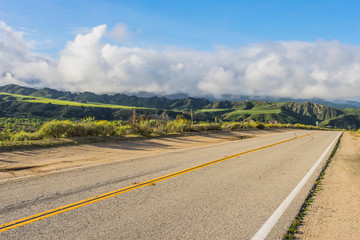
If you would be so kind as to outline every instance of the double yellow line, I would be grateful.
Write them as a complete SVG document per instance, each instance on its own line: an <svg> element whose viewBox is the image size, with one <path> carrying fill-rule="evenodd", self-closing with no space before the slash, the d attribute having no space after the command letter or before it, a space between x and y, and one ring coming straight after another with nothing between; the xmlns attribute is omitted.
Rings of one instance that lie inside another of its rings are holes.
<svg viewBox="0 0 360 240"><path fill-rule="evenodd" d="M153 179L136 184L123 188L103 194L90 198L73 203L57 208L37 214L17 220L7 223L0 225L0 233L37 221L68 211L90 204L118 195L140 188L160 182L192 171L234 158L250 153L284 143L307 136L312 135L318 133L316 132L292 138L282 141L261 147L250 150L222 158L202 164L189 168L176 172Z"/></svg>

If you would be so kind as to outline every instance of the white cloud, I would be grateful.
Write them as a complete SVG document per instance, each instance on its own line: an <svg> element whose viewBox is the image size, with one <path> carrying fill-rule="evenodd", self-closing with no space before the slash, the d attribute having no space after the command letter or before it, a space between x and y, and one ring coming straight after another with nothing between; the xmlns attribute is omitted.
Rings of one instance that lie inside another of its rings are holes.
<svg viewBox="0 0 360 240"><path fill-rule="evenodd" d="M74 41L69 41L66 46L66 47L60 54L60 60L59 58L57 69L61 78L65 85L73 85L79 87L89 85L96 89L96 85L101 84L99 80L107 78L106 73L107 70L106 63L102 55L102 48L101 39L106 31L106 25L103 25L96 27L89 33L84 35L80 34L76 36Z"/></svg>
<svg viewBox="0 0 360 240"><path fill-rule="evenodd" d="M29 52L29 44L26 43L23 38L23 32L16 32L14 31L2 21L0 21L0 38L1 68L5 67L9 67L9 64L14 61L16 61L20 59L25 57Z"/></svg>
<svg viewBox="0 0 360 240"><path fill-rule="evenodd" d="M11 83L23 85L39 87L47 85L52 85L56 87L59 86L53 83L57 76L56 69L57 62L44 55L34 53L30 51L31 44L27 43L23 38L23 33L14 31L3 22L0 21L0 77L0 84L7 84Z"/></svg>
<svg viewBox="0 0 360 240"><path fill-rule="evenodd" d="M127 25L124 23L119 23L110 31L109 32L109 37L117 41L121 42L125 42L130 40L131 38L131 34L128 29Z"/></svg>
<svg viewBox="0 0 360 240"><path fill-rule="evenodd" d="M122 47L103 43L104 36L108 33L106 25L95 27L89 32L85 34L78 34L73 41L69 41L66 46L60 53L59 59L52 59L46 56L37 54L29 50L29 45L23 38L21 32L16 32L4 23L0 21L0 85L12 83L38 87L44 86L73 91L91 91L99 93L108 92L124 92L147 91L163 93L185 92L195 96L211 94L217 96L224 94L280 96L299 98L319 97L324 98L360 98L360 48L356 46L346 45L336 41L296 42L263 42L236 49L224 48L211 52L189 51L174 49L159 51L150 49ZM125 33L117 30L121 38L126 37Z"/></svg>

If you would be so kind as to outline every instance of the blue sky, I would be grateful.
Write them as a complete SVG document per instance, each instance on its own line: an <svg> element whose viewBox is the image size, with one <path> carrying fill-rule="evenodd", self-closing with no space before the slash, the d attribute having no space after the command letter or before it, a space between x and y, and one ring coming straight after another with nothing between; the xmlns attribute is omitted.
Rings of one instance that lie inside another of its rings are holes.
<svg viewBox="0 0 360 240"><path fill-rule="evenodd" d="M360 15L358 11L360 7L359 1L278 1L221 1L156 0L152 1L140 0L127 1L71 0L34 0L30 1L20 0L0 0L0 15L2 20L15 29L26 33L25 38L31 40L36 40L38 51L54 54L65 46L66 42L72 39L77 33L105 23L110 29L119 23L125 23L132 36L131 40L121 44L132 46L153 47L175 46L200 50L212 50L218 46L235 47L262 41L305 41L312 42L319 39L332 40L336 39L343 43L359 45L360 41L359 27L360 23Z"/></svg>
<svg viewBox="0 0 360 240"><path fill-rule="evenodd" d="M360 6L360 1L333 1L329 0L306 1L284 0L242 1L136 0L123 1L119 0L31 0L0 0L0 85L12 83L33 87L46 87L74 91L90 91L102 93L150 91L161 94L186 93L192 96L220 96L224 94L305 98L318 97L328 99L360 99Z"/></svg>

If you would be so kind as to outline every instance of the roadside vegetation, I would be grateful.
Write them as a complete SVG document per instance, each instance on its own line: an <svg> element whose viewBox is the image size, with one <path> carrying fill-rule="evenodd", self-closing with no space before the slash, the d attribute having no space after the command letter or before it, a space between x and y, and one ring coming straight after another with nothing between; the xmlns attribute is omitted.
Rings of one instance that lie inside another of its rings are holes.
<svg viewBox="0 0 360 240"><path fill-rule="evenodd" d="M93 137L120 136L124 137L131 136L138 136L153 137L171 134L177 134L187 132L196 132L216 130L236 130L259 129L291 128L302 129L313 129L317 130L328 129L310 125L296 124L267 124L252 121L246 122L218 122L216 118L214 122L194 122L180 114L174 120L162 119L151 119L146 115L138 116L135 109L133 115L128 121L117 120L119 121L95 120L95 117L88 117L80 120L72 119L65 119L19 118L15 117L11 118L0 118L0 146L34 145L38 144L43 145L52 145L53 140L62 140L74 138ZM56 144L69 143L69 141L55 141Z"/></svg>

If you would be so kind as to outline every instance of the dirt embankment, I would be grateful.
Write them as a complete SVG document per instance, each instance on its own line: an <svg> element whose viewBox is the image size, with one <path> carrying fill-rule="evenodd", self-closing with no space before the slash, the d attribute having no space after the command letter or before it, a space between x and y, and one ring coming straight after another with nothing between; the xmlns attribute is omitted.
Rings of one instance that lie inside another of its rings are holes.
<svg viewBox="0 0 360 240"><path fill-rule="evenodd" d="M317 193L306 214L303 224L299 227L298 232L295 236L298 239L330 240L333 239L360 239L360 134L351 132L345 132L343 136L338 149L334 157L327 170L321 185L322 190Z"/></svg>

